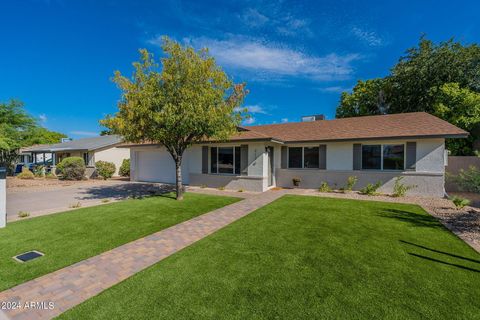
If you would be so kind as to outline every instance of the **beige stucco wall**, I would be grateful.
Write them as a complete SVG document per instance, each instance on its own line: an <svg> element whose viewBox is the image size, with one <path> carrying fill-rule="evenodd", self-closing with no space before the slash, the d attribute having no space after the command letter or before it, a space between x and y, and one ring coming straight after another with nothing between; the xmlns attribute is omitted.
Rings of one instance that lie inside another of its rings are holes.
<svg viewBox="0 0 480 320"><path fill-rule="evenodd" d="M124 159L130 159L130 150L127 148L112 147L114 148L109 148L100 150L96 150L92 159L93 163L97 161L104 161L111 162L115 164L116 170L114 176L118 176L119 169Z"/></svg>

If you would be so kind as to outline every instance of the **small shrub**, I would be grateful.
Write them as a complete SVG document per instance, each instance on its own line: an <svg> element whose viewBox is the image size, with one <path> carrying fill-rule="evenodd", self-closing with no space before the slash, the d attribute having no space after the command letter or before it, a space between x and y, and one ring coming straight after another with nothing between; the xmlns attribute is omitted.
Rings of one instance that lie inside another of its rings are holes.
<svg viewBox="0 0 480 320"><path fill-rule="evenodd" d="M365 187L360 190L360 193L363 194L371 196L379 194L376 192L381 185L381 182L378 182L374 184L368 183Z"/></svg>
<svg viewBox="0 0 480 320"><path fill-rule="evenodd" d="M27 167L23 167L22 170L22 172L17 175L17 178L22 179L30 180L35 178L34 173L31 172Z"/></svg>
<svg viewBox="0 0 480 320"><path fill-rule="evenodd" d="M62 179L67 180L83 180L85 176L86 167L84 161L81 157L69 157L62 160L57 166L58 171L61 175Z"/></svg>
<svg viewBox="0 0 480 320"><path fill-rule="evenodd" d="M355 186L358 180L358 177L354 176L350 176L347 178L347 182L344 188L344 191L352 191L354 186Z"/></svg>
<svg viewBox="0 0 480 320"><path fill-rule="evenodd" d="M450 199L453 203L457 209L461 209L470 204L470 200L467 199L462 197L456 196L454 196L450 198Z"/></svg>
<svg viewBox="0 0 480 320"><path fill-rule="evenodd" d="M102 161L98 161L95 163L97 174L105 180L112 178L112 177L116 170L115 164L111 162Z"/></svg>
<svg viewBox="0 0 480 320"><path fill-rule="evenodd" d="M35 166L33 172L35 177L45 177L45 167L42 165L38 165L40 166Z"/></svg>
<svg viewBox="0 0 480 320"><path fill-rule="evenodd" d="M238 192L244 192L244 189L239 189Z"/></svg>
<svg viewBox="0 0 480 320"><path fill-rule="evenodd" d="M299 186L301 181L301 179L299 178L294 178L293 177L292 182L294 186Z"/></svg>
<svg viewBox="0 0 480 320"><path fill-rule="evenodd" d="M57 179L57 176L56 175L52 173L49 173L45 175L45 178L48 179Z"/></svg>
<svg viewBox="0 0 480 320"><path fill-rule="evenodd" d="M396 197L401 197L405 196L408 191L417 187L416 185L406 185L400 182L405 177L400 176L396 178L393 189L393 196Z"/></svg>
<svg viewBox="0 0 480 320"><path fill-rule="evenodd" d="M19 211L18 213L18 217L21 218L29 217L30 215L30 213L25 211Z"/></svg>
<svg viewBox="0 0 480 320"><path fill-rule="evenodd" d="M330 186L329 186L327 182L322 182L318 190L320 192L326 192L324 193L332 192L332 190Z"/></svg>
<svg viewBox="0 0 480 320"><path fill-rule="evenodd" d="M461 191L480 193L480 170L474 166L470 166L467 170L461 169L457 176L451 175L446 178L454 181L458 186Z"/></svg>
<svg viewBox="0 0 480 320"><path fill-rule="evenodd" d="M130 159L124 159L119 169L119 175L123 177L129 177L130 175Z"/></svg>
<svg viewBox="0 0 480 320"><path fill-rule="evenodd" d="M101 202L103 203L107 203L111 201L108 199L102 199Z"/></svg>
<svg viewBox="0 0 480 320"><path fill-rule="evenodd" d="M207 185L206 184L202 184L201 183L200 188L207 188Z"/></svg>
<svg viewBox="0 0 480 320"><path fill-rule="evenodd" d="M218 186L218 190L222 190L221 191L225 190L225 187L223 186L219 187Z"/></svg>
<svg viewBox="0 0 480 320"><path fill-rule="evenodd" d="M81 207L81 203L79 202L72 204L68 207L71 208L80 208Z"/></svg>

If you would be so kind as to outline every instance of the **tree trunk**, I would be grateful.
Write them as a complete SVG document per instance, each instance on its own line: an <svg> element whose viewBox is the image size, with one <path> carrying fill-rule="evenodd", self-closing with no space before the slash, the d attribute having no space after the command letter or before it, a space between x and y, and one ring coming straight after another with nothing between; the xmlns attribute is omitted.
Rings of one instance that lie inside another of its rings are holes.
<svg viewBox="0 0 480 320"><path fill-rule="evenodd" d="M177 157L179 158L175 159L176 171L176 200L183 200L183 187L182 183L181 164L181 157Z"/></svg>

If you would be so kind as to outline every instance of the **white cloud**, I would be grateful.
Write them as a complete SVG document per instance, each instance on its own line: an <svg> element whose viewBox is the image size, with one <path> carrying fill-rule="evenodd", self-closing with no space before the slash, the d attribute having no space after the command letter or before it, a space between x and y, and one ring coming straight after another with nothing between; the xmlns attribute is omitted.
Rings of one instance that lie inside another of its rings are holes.
<svg viewBox="0 0 480 320"><path fill-rule="evenodd" d="M255 123L256 119L252 117L250 117L244 120L244 124L249 125Z"/></svg>
<svg viewBox="0 0 480 320"><path fill-rule="evenodd" d="M310 21L306 19L299 19L289 15L278 21L277 32L285 36L294 36L300 34L308 36L314 35L309 26L310 25Z"/></svg>
<svg viewBox="0 0 480 320"><path fill-rule="evenodd" d="M46 115L44 114L40 114L38 117L42 123L48 122L47 121L48 119Z"/></svg>
<svg viewBox="0 0 480 320"><path fill-rule="evenodd" d="M319 88L320 91L328 93L341 93L345 91L349 91L352 89L350 88L339 86L330 86L332 87L327 87Z"/></svg>
<svg viewBox="0 0 480 320"><path fill-rule="evenodd" d="M290 120L287 118L282 118L281 121L282 123L286 123Z"/></svg>
<svg viewBox="0 0 480 320"><path fill-rule="evenodd" d="M375 47L381 46L385 45L385 42L376 32L372 31L368 31L361 28L354 26L351 31L354 36L358 39L370 46Z"/></svg>
<svg viewBox="0 0 480 320"><path fill-rule="evenodd" d="M258 105L251 105L246 107L249 113L266 114L268 113L260 106Z"/></svg>
<svg viewBox="0 0 480 320"><path fill-rule="evenodd" d="M219 40L208 38L197 38L189 39L188 42L195 47L208 47L210 52L221 66L233 68L252 72L258 75L257 79L264 80L270 80L275 77L295 76L314 80L323 81L342 80L350 78L353 73L352 62L359 60L360 56L354 53L342 55L336 53L332 53L321 56L310 55L290 48L272 44L264 43L255 39L235 36L225 40ZM154 39L149 42L153 44L158 44L158 39Z"/></svg>
<svg viewBox="0 0 480 320"><path fill-rule="evenodd" d="M82 136L98 136L99 134L98 132L84 131L71 131L70 134Z"/></svg>
<svg viewBox="0 0 480 320"><path fill-rule="evenodd" d="M250 27L255 28L260 27L266 24L270 19L266 16L259 12L256 8L250 8L245 11L241 17L244 23Z"/></svg>

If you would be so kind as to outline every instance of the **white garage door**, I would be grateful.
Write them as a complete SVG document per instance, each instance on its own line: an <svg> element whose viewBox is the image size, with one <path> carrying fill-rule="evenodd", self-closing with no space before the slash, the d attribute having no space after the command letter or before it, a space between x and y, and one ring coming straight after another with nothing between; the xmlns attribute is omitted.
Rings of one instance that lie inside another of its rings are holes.
<svg viewBox="0 0 480 320"><path fill-rule="evenodd" d="M175 183L176 179L175 168L175 164L171 156L167 151L161 150L157 150L153 151L137 151L137 180L140 181L152 182ZM183 160L182 168L183 183L188 184L188 173L186 169L186 159Z"/></svg>

